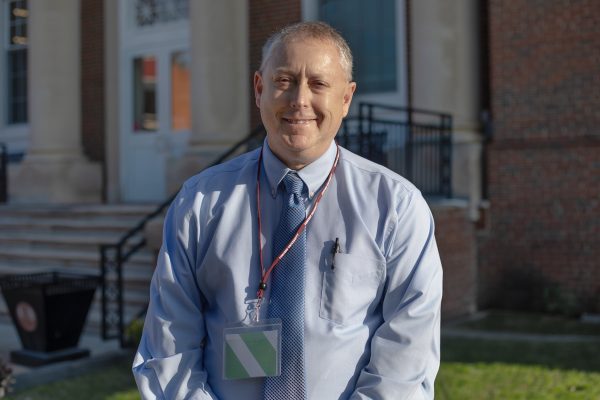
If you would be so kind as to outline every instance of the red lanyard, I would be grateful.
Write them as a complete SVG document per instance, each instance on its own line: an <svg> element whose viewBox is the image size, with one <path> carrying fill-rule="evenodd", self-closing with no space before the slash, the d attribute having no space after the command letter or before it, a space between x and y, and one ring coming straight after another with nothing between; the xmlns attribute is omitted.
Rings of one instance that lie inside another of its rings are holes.
<svg viewBox="0 0 600 400"><path fill-rule="evenodd" d="M258 161L257 184L256 183L257 191L256 197L257 201L258 238L260 259L261 275L262 275L257 294L259 305L264 295L264 292L267 286L267 282L272 271L290 249L304 230L316 211L317 207L329 185L335 172L339 159L339 147L337 147L336 156L332 167L326 180L325 184L318 194L316 199L310 211L290 241L273 261L269 268L265 271L263 259L262 243L261 234L262 230L260 200L260 176L262 160L262 148Z"/></svg>

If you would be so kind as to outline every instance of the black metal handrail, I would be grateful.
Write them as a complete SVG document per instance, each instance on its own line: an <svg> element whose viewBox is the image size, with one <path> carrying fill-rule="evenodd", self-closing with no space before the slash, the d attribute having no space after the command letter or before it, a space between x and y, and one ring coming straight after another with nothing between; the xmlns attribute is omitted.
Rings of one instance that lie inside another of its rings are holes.
<svg viewBox="0 0 600 400"><path fill-rule="evenodd" d="M358 108L358 116L345 119L338 137L340 144L365 157L384 165L410 180L427 196L448 198L452 196L451 178L452 146L452 115L445 113L383 104L362 102Z"/></svg>
<svg viewBox="0 0 600 400"><path fill-rule="evenodd" d="M8 159L9 157L6 144L0 142L0 203L6 203L8 199Z"/></svg>
<svg viewBox="0 0 600 400"><path fill-rule="evenodd" d="M137 224L123 235L117 243L100 245L100 260L102 287L102 322L101 331L103 339L119 339L122 347L126 344L124 334L125 330L123 288L123 264L129 260L137 251L146 245L146 240L144 236L139 237L150 220L162 214L178 193L174 193L153 211L147 215ZM223 162L233 155L239 153L241 148L257 147L261 143L261 139L265 134L264 126L260 125L253 130L249 135L235 144L206 168L214 166Z"/></svg>

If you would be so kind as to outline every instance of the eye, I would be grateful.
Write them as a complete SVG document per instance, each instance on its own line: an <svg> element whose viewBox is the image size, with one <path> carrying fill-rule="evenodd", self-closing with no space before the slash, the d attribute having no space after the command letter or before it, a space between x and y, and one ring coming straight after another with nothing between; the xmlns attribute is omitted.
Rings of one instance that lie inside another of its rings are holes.
<svg viewBox="0 0 600 400"><path fill-rule="evenodd" d="M288 76L279 76L275 78L275 84L279 87L287 87L292 83L292 79Z"/></svg>
<svg viewBox="0 0 600 400"><path fill-rule="evenodd" d="M328 86L327 82L320 80L316 80L312 82L312 86L318 89L320 89L327 88Z"/></svg>

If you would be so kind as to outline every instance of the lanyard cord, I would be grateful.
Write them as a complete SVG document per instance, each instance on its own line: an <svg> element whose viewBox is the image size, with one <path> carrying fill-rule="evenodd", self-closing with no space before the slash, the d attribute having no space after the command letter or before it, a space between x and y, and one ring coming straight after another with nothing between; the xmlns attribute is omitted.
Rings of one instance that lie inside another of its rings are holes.
<svg viewBox="0 0 600 400"><path fill-rule="evenodd" d="M263 256L261 233L262 231L260 199L260 178L262 159L263 154L261 150L258 162L257 182L256 186L257 190L256 196L257 200L258 239L261 273L261 279L257 295L259 302L262 300L267 284L269 278L272 271L275 267L287 253L304 230L316 211L317 207L328 187L334 175L339 159L339 147L337 147L336 156L332 167L326 180L325 184L318 194L316 199L307 216L297 230L295 234L290 241L281 252L273 261L269 268L265 272Z"/></svg>

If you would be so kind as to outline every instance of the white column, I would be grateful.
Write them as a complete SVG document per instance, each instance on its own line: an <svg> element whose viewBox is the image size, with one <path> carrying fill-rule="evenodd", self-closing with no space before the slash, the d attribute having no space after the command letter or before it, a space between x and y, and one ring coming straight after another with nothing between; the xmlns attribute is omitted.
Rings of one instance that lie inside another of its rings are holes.
<svg viewBox="0 0 600 400"><path fill-rule="evenodd" d="M192 132L186 156L181 160L172 160L168 181L175 188L184 177L188 177L212 161L234 143L249 133L249 112L248 95L250 90L248 29L247 2L236 0L190 0L190 30L191 72Z"/></svg>
<svg viewBox="0 0 600 400"><path fill-rule="evenodd" d="M80 51L80 0L29 0L29 36L28 57L29 113L31 132L30 147L17 175L16 181L10 183L12 188L11 199L16 202L47 203L99 202L101 198L102 183L100 166L88 162L83 155L81 144Z"/></svg>
<svg viewBox="0 0 600 400"><path fill-rule="evenodd" d="M470 216L475 219L481 198L481 139L479 116L481 102L480 89L479 4L474 0L420 0L411 2L411 15L412 39L411 46L413 107L447 112L452 114L454 124L452 177L453 181L453 194L457 197L468 197L470 201Z"/></svg>
<svg viewBox="0 0 600 400"><path fill-rule="evenodd" d="M104 103L105 111L105 169L106 199L109 204L119 202L121 198L120 185L120 129L119 122L120 114L119 89L119 31L120 27L119 20L119 3L112 1L104 1L104 45L105 99Z"/></svg>

